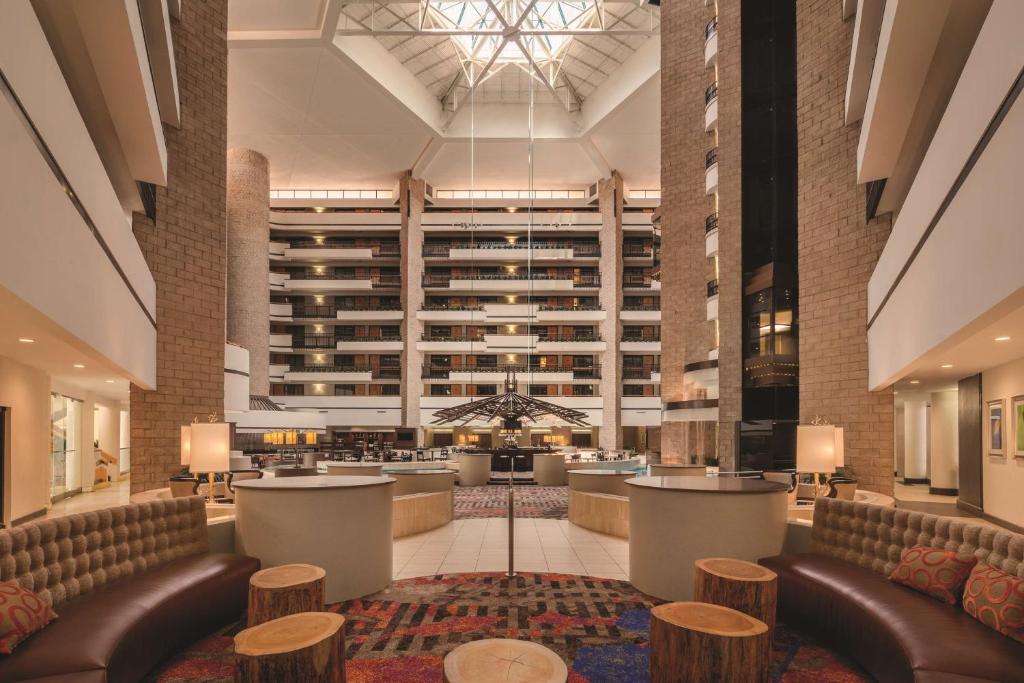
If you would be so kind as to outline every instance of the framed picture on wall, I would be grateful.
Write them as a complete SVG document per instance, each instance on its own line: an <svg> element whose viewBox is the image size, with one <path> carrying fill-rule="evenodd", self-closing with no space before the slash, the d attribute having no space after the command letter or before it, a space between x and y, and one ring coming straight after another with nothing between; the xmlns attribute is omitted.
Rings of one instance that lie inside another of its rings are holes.
<svg viewBox="0 0 1024 683"><path fill-rule="evenodd" d="M997 456L1001 456L1005 454L1005 431L1004 408L1003 400L988 401L988 437L989 455Z"/></svg>
<svg viewBox="0 0 1024 683"><path fill-rule="evenodd" d="M1013 432L1012 434L1014 442L1013 447L1015 457L1024 458L1024 395L1013 397L1011 404L1011 418L1013 426Z"/></svg>

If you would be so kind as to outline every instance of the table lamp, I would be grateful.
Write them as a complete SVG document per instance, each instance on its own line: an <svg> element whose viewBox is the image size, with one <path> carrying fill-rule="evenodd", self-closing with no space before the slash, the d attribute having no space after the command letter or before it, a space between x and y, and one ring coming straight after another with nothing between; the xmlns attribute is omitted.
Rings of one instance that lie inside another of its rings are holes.
<svg viewBox="0 0 1024 683"><path fill-rule="evenodd" d="M819 473L833 473L837 466L837 455L842 459L842 430L832 425L799 425L797 429L797 446L796 469L797 473L808 473L814 476L815 498L820 490Z"/></svg>
<svg viewBox="0 0 1024 683"><path fill-rule="evenodd" d="M190 471L194 473L208 473L209 481L209 502L214 503L215 473L230 471L230 425L226 423L193 423L190 428Z"/></svg>
<svg viewBox="0 0 1024 683"><path fill-rule="evenodd" d="M190 462L191 432L191 425L186 425L181 427L180 456L180 463L182 467L189 466Z"/></svg>

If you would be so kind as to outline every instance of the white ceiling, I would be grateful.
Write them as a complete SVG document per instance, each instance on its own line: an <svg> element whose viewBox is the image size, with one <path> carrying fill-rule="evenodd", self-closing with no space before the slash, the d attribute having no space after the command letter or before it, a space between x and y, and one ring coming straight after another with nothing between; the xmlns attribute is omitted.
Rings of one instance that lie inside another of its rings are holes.
<svg viewBox="0 0 1024 683"><path fill-rule="evenodd" d="M403 171L414 170L436 188L526 189L529 182L529 107L520 99L523 89L534 89L535 103L543 104L544 87L513 66L487 82L490 95L473 95L478 112L473 145L476 175L471 179L466 108L445 113L435 92L423 85L425 79L391 56L406 49L350 54L352 42L334 41L333 21L346 7L337 0L301 0L285 3L269 0L229 0L228 145L254 148L270 159L271 185L274 189L391 189ZM534 116L534 186L540 188L582 188L615 169L622 173L627 188L650 189L660 185L660 98L657 78L622 84L623 78L606 80L634 52L617 43L650 41L646 36L589 36L573 39L582 55L610 40L609 55L598 62L606 70L581 78L580 94L593 95L609 113L596 122L550 102ZM428 46L416 60L445 60L446 49ZM406 73L406 81L387 78L389 67ZM438 35L412 38L421 43L442 42ZM583 76L583 55L576 67Z"/></svg>

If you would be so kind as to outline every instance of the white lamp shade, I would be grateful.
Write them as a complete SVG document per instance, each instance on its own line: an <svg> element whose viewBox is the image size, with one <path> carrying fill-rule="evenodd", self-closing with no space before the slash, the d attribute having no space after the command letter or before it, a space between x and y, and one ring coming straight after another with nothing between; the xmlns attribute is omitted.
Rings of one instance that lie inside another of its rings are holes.
<svg viewBox="0 0 1024 683"><path fill-rule="evenodd" d="M180 460L181 466L186 466L190 464L191 425L181 426Z"/></svg>
<svg viewBox="0 0 1024 683"><path fill-rule="evenodd" d="M230 425L226 423L196 423L191 425L190 452L190 471L197 473L225 472L230 470Z"/></svg>
<svg viewBox="0 0 1024 683"><path fill-rule="evenodd" d="M834 471L836 466L836 428L831 425L800 425L797 429L797 447L796 470L802 473L829 473Z"/></svg>

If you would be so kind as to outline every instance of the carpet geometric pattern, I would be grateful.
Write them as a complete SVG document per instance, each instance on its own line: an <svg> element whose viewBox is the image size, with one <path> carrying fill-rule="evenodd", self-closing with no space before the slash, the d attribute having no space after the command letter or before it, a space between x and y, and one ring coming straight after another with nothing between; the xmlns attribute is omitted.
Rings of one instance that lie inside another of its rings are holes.
<svg viewBox="0 0 1024 683"><path fill-rule="evenodd" d="M539 642L560 655L569 664L569 683L640 683L648 680L648 643L650 608L660 602L635 590L627 581L556 574L525 574L510 580L496 573L443 575L395 581L389 589L368 597L330 606L345 617L346 671L348 683L440 683L443 656L460 644L482 638L521 638ZM824 682L849 683L871 680L838 655L779 625L775 634L771 680L786 683ZM159 683L230 682L234 674L231 636L241 628L237 626L203 640L179 656L153 678Z"/></svg>
<svg viewBox="0 0 1024 683"><path fill-rule="evenodd" d="M529 518L568 519L568 488L564 486L545 487L541 486L515 486L515 517ZM455 519L465 519L502 517L506 515L508 489L503 485L467 487L456 486L454 494Z"/></svg>

